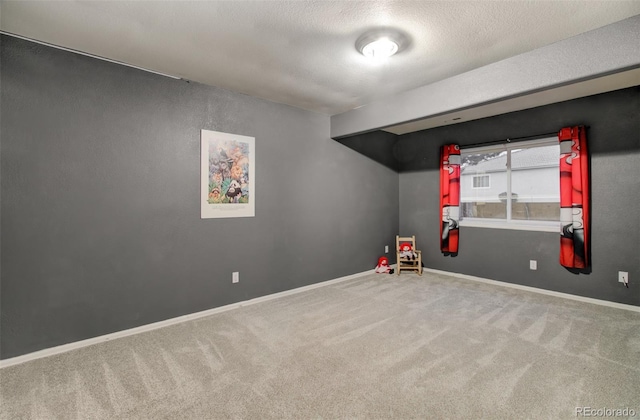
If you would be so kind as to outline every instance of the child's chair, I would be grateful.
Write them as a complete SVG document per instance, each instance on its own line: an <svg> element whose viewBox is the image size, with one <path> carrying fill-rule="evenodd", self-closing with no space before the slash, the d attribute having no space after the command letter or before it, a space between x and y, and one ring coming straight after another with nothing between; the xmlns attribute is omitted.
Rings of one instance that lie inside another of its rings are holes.
<svg viewBox="0 0 640 420"><path fill-rule="evenodd" d="M397 268L397 274L400 275L401 270L409 270L417 272L420 276L422 273L422 266L421 251L416 249L415 235L408 237L403 237L399 236L396 236Z"/></svg>

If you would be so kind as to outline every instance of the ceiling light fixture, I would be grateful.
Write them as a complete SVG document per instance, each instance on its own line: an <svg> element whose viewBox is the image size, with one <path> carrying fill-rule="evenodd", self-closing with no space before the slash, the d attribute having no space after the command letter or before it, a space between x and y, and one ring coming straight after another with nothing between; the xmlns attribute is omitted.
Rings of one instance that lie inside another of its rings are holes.
<svg viewBox="0 0 640 420"><path fill-rule="evenodd" d="M383 59L391 56L401 51L407 47L410 39L404 34L396 29L385 28L383 29L376 29L368 31L358 38L355 45L357 50L366 57L372 59Z"/></svg>

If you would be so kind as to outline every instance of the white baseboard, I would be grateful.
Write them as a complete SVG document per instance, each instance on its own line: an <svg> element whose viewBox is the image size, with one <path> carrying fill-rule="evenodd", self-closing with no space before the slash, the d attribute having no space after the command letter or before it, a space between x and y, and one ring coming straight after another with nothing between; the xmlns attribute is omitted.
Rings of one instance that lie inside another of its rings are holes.
<svg viewBox="0 0 640 420"><path fill-rule="evenodd" d="M430 272L436 274L441 274L484 283L499 286L512 288L562 298L599 305L604 306L632 311L636 312L640 312L640 306L631 305L614 302L581 296L560 292L544 289L505 282L494 280L463 274L428 268L423 268L423 272Z"/></svg>
<svg viewBox="0 0 640 420"><path fill-rule="evenodd" d="M219 313L250 305L275 299L282 297L299 293L333 284L350 280L371 274L375 274L373 269L367 271L309 285L263 296L252 299L231 304L173 318L137 327L66 344L41 350L16 357L0 360L0 369L38 359L58 354L124 337L142 333Z"/></svg>

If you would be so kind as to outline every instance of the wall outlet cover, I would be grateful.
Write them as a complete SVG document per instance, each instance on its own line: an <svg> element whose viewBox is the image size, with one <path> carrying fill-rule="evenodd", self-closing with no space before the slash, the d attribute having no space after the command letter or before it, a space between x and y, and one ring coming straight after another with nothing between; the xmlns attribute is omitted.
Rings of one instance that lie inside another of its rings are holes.
<svg viewBox="0 0 640 420"><path fill-rule="evenodd" d="M530 260L530 270L537 270L537 261L535 260Z"/></svg>
<svg viewBox="0 0 640 420"><path fill-rule="evenodd" d="M628 274L628 272L619 271L618 281L622 283L623 283L627 284L629 279Z"/></svg>

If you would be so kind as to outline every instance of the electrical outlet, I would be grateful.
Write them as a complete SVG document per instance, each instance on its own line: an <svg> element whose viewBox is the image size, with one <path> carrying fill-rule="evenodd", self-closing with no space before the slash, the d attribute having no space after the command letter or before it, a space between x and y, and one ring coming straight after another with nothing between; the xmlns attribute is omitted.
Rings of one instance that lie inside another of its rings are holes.
<svg viewBox="0 0 640 420"><path fill-rule="evenodd" d="M535 260L530 260L530 270L537 270L537 261Z"/></svg>
<svg viewBox="0 0 640 420"><path fill-rule="evenodd" d="M233 272L232 275L232 283L238 283L239 281L239 272Z"/></svg>
<svg viewBox="0 0 640 420"><path fill-rule="evenodd" d="M387 244L385 247L385 253L388 253L389 251L389 247Z"/></svg>
<svg viewBox="0 0 640 420"><path fill-rule="evenodd" d="M628 272L619 271L618 276L619 282L627 284L629 279L628 276Z"/></svg>

